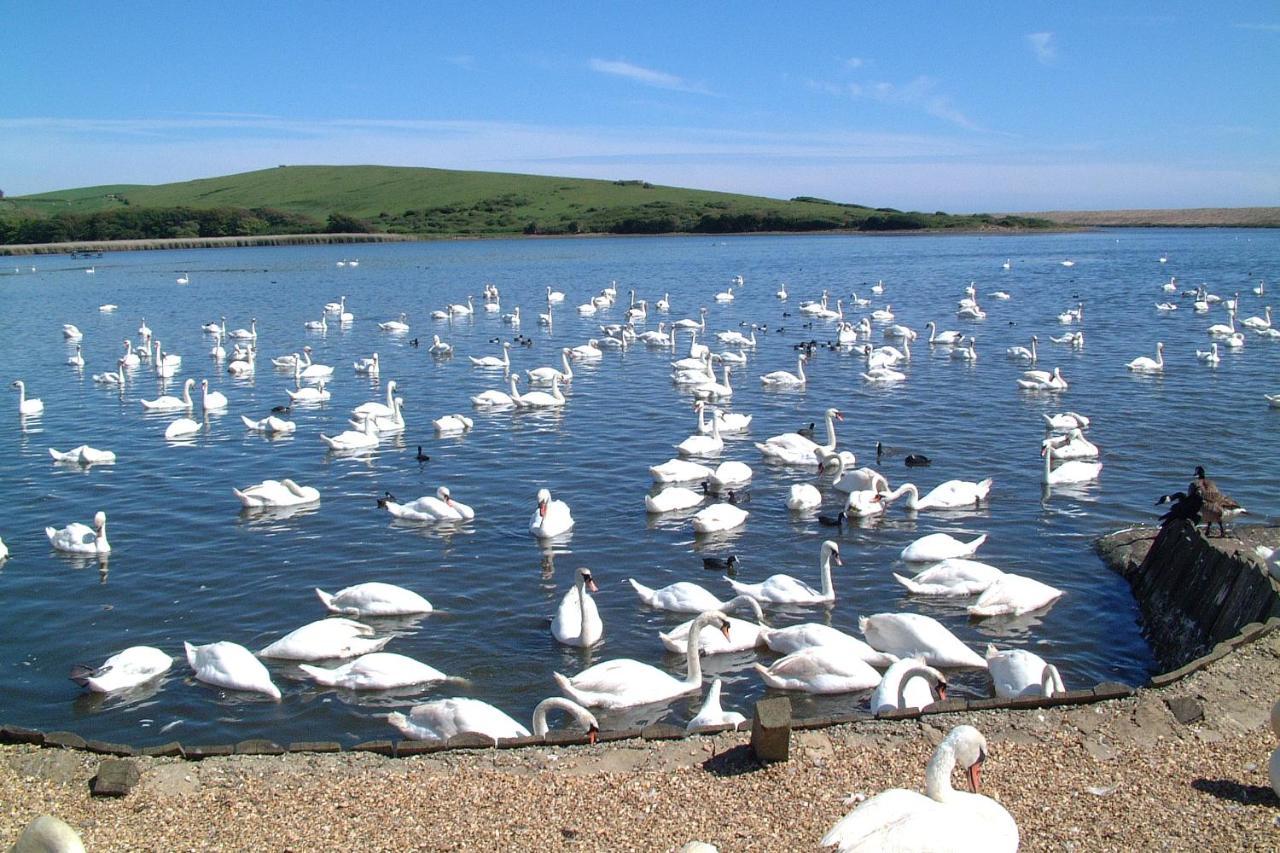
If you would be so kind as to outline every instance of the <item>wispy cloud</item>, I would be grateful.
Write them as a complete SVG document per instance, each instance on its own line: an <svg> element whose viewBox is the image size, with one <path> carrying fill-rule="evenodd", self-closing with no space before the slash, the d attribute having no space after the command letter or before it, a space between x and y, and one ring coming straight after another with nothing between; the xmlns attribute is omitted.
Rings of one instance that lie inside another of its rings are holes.
<svg viewBox="0 0 1280 853"><path fill-rule="evenodd" d="M1026 35L1027 42L1036 58L1042 64L1051 66L1057 59L1058 52L1053 32L1037 32Z"/></svg>
<svg viewBox="0 0 1280 853"><path fill-rule="evenodd" d="M869 63L869 60L859 57L850 57L845 60L843 64L846 69L854 69L854 70L862 68Z"/></svg>
<svg viewBox="0 0 1280 853"><path fill-rule="evenodd" d="M922 111L929 115L968 130L980 131L985 129L955 106L949 97L937 91L937 80L921 75L905 84L881 81L869 83L850 82L836 83L822 80L808 79L804 81L805 87L836 97L846 97L852 99L869 99L883 104L896 105Z"/></svg>
<svg viewBox="0 0 1280 853"><path fill-rule="evenodd" d="M597 72L621 77L648 86L677 91L700 94L712 94L705 86L688 81L677 75L640 66L621 60L605 60L594 58L590 60L590 68Z"/></svg>
<svg viewBox="0 0 1280 853"><path fill-rule="evenodd" d="M1255 31L1280 33L1280 24L1272 23L1236 23L1232 27L1239 29Z"/></svg>

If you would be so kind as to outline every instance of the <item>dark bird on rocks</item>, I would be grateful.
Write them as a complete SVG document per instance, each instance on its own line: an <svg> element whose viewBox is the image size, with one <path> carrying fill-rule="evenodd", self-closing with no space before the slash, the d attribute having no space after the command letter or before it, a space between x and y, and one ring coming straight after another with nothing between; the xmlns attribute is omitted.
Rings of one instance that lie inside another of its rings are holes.
<svg viewBox="0 0 1280 853"><path fill-rule="evenodd" d="M1167 503L1171 504L1170 509L1158 518L1162 527L1170 523L1180 520L1188 520L1194 525L1199 522L1203 500L1199 494L1195 492L1188 494L1181 491L1160 496L1154 504L1158 506Z"/></svg>

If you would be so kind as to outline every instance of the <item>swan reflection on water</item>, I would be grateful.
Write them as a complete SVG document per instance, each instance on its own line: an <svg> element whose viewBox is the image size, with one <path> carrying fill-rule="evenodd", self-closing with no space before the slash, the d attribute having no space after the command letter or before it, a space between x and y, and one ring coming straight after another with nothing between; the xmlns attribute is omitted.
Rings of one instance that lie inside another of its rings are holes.
<svg viewBox="0 0 1280 853"><path fill-rule="evenodd" d="M78 696L73 703L73 711L77 716L94 714L106 711L112 711L142 703L156 696L164 685L174 677L167 672L132 688L107 692L85 691Z"/></svg>
<svg viewBox="0 0 1280 853"><path fill-rule="evenodd" d="M277 507L243 507L239 513L239 522L253 526L261 526L271 529L284 529L279 523L317 512L320 507L319 502L308 504Z"/></svg>
<svg viewBox="0 0 1280 853"><path fill-rule="evenodd" d="M67 563L72 568L76 570L83 570L96 567L99 573L99 584L106 584L108 575L110 554L91 555L71 553L51 548L51 553L57 558ZM0 567L6 561L0 560Z"/></svg>

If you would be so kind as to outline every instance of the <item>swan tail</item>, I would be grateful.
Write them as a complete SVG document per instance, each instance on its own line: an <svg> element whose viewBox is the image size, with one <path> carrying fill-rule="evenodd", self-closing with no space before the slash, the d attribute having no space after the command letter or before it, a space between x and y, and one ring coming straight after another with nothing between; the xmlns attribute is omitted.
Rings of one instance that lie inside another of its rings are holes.
<svg viewBox="0 0 1280 853"><path fill-rule="evenodd" d="M315 592L320 601L330 612L337 613L349 612L341 609L333 604L334 596L316 587Z"/></svg>
<svg viewBox="0 0 1280 853"><path fill-rule="evenodd" d="M629 578L628 581L645 604L652 605L656 592L655 590L637 582L636 580Z"/></svg>
<svg viewBox="0 0 1280 853"><path fill-rule="evenodd" d="M993 483L993 478L986 478L978 483L978 500L986 499Z"/></svg>
<svg viewBox="0 0 1280 853"><path fill-rule="evenodd" d="M984 533L980 535L974 540L968 544L968 552L971 557L986 541L989 535Z"/></svg>
<svg viewBox="0 0 1280 853"><path fill-rule="evenodd" d="M81 687L88 687L90 678L94 676L96 670L89 666L82 664L78 664L73 666L69 674L69 678Z"/></svg>
<svg viewBox="0 0 1280 853"><path fill-rule="evenodd" d="M305 664L298 664L299 668L303 671L319 684L323 686L333 686L337 680L332 671L321 667Z"/></svg>
<svg viewBox="0 0 1280 853"><path fill-rule="evenodd" d="M772 673L763 664L755 663L753 665L766 685L773 688L780 689L788 689L789 686L786 680L780 679Z"/></svg>
<svg viewBox="0 0 1280 853"><path fill-rule="evenodd" d="M553 677L564 694L575 701L585 706L589 705L586 695L573 686L569 678L558 672L554 672Z"/></svg>
<svg viewBox="0 0 1280 853"><path fill-rule="evenodd" d="M243 492L233 487L232 491L241 502L244 507L249 507L253 506L253 502L251 498Z"/></svg>
<svg viewBox="0 0 1280 853"><path fill-rule="evenodd" d="M46 527L45 532L48 538L52 542L55 538L58 531L52 527Z"/></svg>
<svg viewBox="0 0 1280 853"><path fill-rule="evenodd" d="M925 595L930 594L931 588L927 585L920 584L915 582L911 579L897 573L893 573L893 577L911 593ZM860 619L860 630L866 630L862 628Z"/></svg>
<svg viewBox="0 0 1280 853"><path fill-rule="evenodd" d="M184 647L187 660L189 665L194 669L196 669L196 661L197 649L189 642L184 642Z"/></svg>

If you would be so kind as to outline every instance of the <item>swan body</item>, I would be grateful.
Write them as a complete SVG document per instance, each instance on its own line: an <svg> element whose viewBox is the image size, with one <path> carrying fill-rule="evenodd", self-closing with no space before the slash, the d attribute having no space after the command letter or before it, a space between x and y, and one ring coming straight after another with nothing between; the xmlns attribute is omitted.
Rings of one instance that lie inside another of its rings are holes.
<svg viewBox="0 0 1280 853"><path fill-rule="evenodd" d="M377 447L380 442L374 416L364 419L362 431L348 430L331 437L321 433L319 437L330 449L336 451L371 450Z"/></svg>
<svg viewBox="0 0 1280 853"><path fill-rule="evenodd" d="M1137 357L1126 364L1127 368L1132 371L1139 372L1162 372L1164 367L1163 352L1163 342L1157 342L1157 354L1155 359L1144 356Z"/></svg>
<svg viewBox="0 0 1280 853"><path fill-rule="evenodd" d="M570 354L573 359L583 361L594 361L603 359L603 352L599 346L599 342L595 339L591 339L588 343L571 348Z"/></svg>
<svg viewBox="0 0 1280 853"><path fill-rule="evenodd" d="M1210 350L1204 351L1196 350L1197 359L1204 363L1212 365L1216 365L1220 363L1221 359L1218 349L1218 342L1212 342Z"/></svg>
<svg viewBox="0 0 1280 853"><path fill-rule="evenodd" d="M925 664L923 658L917 656L898 660L887 669L871 697L870 704L871 713L878 714L896 710L923 709L935 702L946 698L946 680L941 672ZM935 688L938 694L936 699L934 693Z"/></svg>
<svg viewBox="0 0 1280 853"><path fill-rule="evenodd" d="M379 328L384 331L401 334L407 332L410 327L406 321L408 316L404 313L400 313L397 319L378 323Z"/></svg>
<svg viewBox="0 0 1280 853"><path fill-rule="evenodd" d="M1096 445L1084 438L1082 430L1077 427L1069 430L1065 435L1047 438L1042 443L1042 447L1047 448L1052 458L1056 460L1085 459L1097 458L1100 454L1100 449Z"/></svg>
<svg viewBox="0 0 1280 853"><path fill-rule="evenodd" d="M474 366L488 369L498 369L509 370L510 366L509 350L511 346L510 342L504 341L502 344L503 352L501 357L493 356L485 356L478 358L472 356L468 356L471 362Z"/></svg>
<svg viewBox="0 0 1280 853"><path fill-rule="evenodd" d="M311 404L325 402L331 399L331 393L327 390L325 381L321 381L315 386L302 387L299 380L295 379L295 389L284 389L294 403Z"/></svg>
<svg viewBox="0 0 1280 853"><path fill-rule="evenodd" d="M540 391L532 391L513 399L518 407L523 409L534 408L554 408L563 407L567 401L560 389L560 379L556 377L552 379L550 392Z"/></svg>
<svg viewBox="0 0 1280 853"><path fill-rule="evenodd" d="M708 689L703 705L699 711L686 725L686 732L692 732L705 727L715 727L727 725L736 726L746 721L745 716L739 712L731 711L727 712L723 710L721 702L722 680L717 678L712 683Z"/></svg>
<svg viewBox="0 0 1280 853"><path fill-rule="evenodd" d="M705 497L704 493L682 487L676 486L662 490L657 495L645 495L645 506L648 513L661 513L689 509L702 503Z"/></svg>
<svg viewBox="0 0 1280 853"><path fill-rule="evenodd" d="M316 487L302 486L287 478L280 481L269 479L241 490L233 488L233 492L245 508L258 508L295 506L320 501L320 493Z"/></svg>
<svg viewBox="0 0 1280 853"><path fill-rule="evenodd" d="M426 523L466 521L474 520L475 514L473 508L452 499L450 489L444 485L437 488L435 496L423 496L412 502L403 504L389 499L386 503L386 508L390 514L399 519Z"/></svg>
<svg viewBox="0 0 1280 853"><path fill-rule="evenodd" d="M451 315L458 316L470 316L474 314L473 298L468 295L466 304L456 303L448 306L448 310Z"/></svg>
<svg viewBox="0 0 1280 853"><path fill-rule="evenodd" d="M299 668L320 685L355 690L387 690L447 680L447 675L431 666L404 655L382 652L371 652L332 669L300 663Z"/></svg>
<svg viewBox="0 0 1280 853"><path fill-rule="evenodd" d="M691 523L696 533L709 533L726 531L737 527L745 523L749 513L732 504L726 503L716 503L699 511L693 518Z"/></svg>
<svg viewBox="0 0 1280 853"><path fill-rule="evenodd" d="M257 340L256 323L256 318L251 319L250 329L241 328L234 330L228 333L228 337L240 340Z"/></svg>
<svg viewBox="0 0 1280 853"><path fill-rule="evenodd" d="M922 656L928 665L938 667L986 668L986 661L960 641L953 633L932 617L911 613L882 613L859 619L859 628L873 648L902 658Z"/></svg>
<svg viewBox="0 0 1280 853"><path fill-rule="evenodd" d="M706 407L705 401L699 400L694 403L699 416L698 425L698 432L705 435L713 432L713 427L721 433L739 433L748 431L753 416L748 414L725 412L717 408L711 409L712 418L710 422L705 419L704 414Z"/></svg>
<svg viewBox="0 0 1280 853"><path fill-rule="evenodd" d="M941 332L936 332L936 323L930 320L926 325L930 331L930 335L927 342L933 345L956 345L960 343L965 336L963 332L953 330L949 330Z"/></svg>
<svg viewBox="0 0 1280 853"><path fill-rule="evenodd" d="M860 374L864 381L875 384L888 384L907 380L906 374L892 368L884 367L874 368Z"/></svg>
<svg viewBox="0 0 1280 853"><path fill-rule="evenodd" d="M915 540L900 552L900 559L906 562L939 562L946 559L972 557L987 539L987 535L983 534L968 542L963 542L945 533L933 533Z"/></svg>
<svg viewBox="0 0 1280 853"><path fill-rule="evenodd" d="M73 672L72 679L96 693L107 693L131 689L154 679L168 671L172 665L173 658L159 649L147 646L134 646L123 650L109 657L96 669Z"/></svg>
<svg viewBox="0 0 1280 853"><path fill-rule="evenodd" d="M476 408L489 409L501 409L514 408L520 396L516 388L518 377L512 373L508 377L510 385L510 394L494 389L490 389L470 398L472 403Z"/></svg>
<svg viewBox="0 0 1280 853"><path fill-rule="evenodd" d="M452 344L442 341L439 335L433 335L433 342L429 350L433 356L445 356L452 355L453 351Z"/></svg>
<svg viewBox="0 0 1280 853"><path fill-rule="evenodd" d="M116 454L111 451L96 449L86 445L81 445L65 452L60 452L53 448L48 449L53 461L64 463L72 463L81 465L110 464L116 462Z"/></svg>
<svg viewBox="0 0 1280 853"><path fill-rule="evenodd" d="M977 617L1002 616L1007 615L1014 616L1040 609L1049 605L1063 595L1063 591L1028 577L1007 573L998 579L981 594L976 602L967 608L970 615Z"/></svg>
<svg viewBox="0 0 1280 853"><path fill-rule="evenodd" d="M835 597L831 574L831 564L842 565L838 545L833 539L822 542L819 558L819 566L821 581L821 590L816 589L790 575L776 574L757 584L745 584L732 579L726 579L738 594L747 595L760 601L775 604L809 605L833 602Z"/></svg>
<svg viewBox="0 0 1280 853"><path fill-rule="evenodd" d="M989 670L997 698L1010 699L1033 697L1048 697L1065 692L1065 687L1057 668L1033 653L1022 649L1014 649L1001 652L989 643L986 654Z"/></svg>
<svg viewBox="0 0 1280 853"><path fill-rule="evenodd" d="M882 502L891 503L904 495L907 497L906 507L912 511L956 509L974 507L987 498L993 481L988 478L978 482L955 480L950 480L940 484L922 497L914 484L909 483L903 484L891 492L881 494Z"/></svg>
<svg viewBox="0 0 1280 853"><path fill-rule="evenodd" d="M395 711L387 715L388 722L408 738L433 743L445 743L453 736L466 733L483 735L492 738L495 743L500 739L530 737L530 731L501 710L480 700L460 697L436 700L414 706L407 715ZM559 697L545 699L534 709L533 727L538 736L545 736L549 731L546 720L549 709L556 708L567 710L592 734L598 729L597 719L584 708Z"/></svg>
<svg viewBox="0 0 1280 853"><path fill-rule="evenodd" d="M11 385L19 390L19 415L25 416L40 415L44 410L44 405L42 400L37 398L26 398L25 383L21 380L15 380Z"/></svg>
<svg viewBox="0 0 1280 853"><path fill-rule="evenodd" d="M988 755L986 741L978 730L967 724L953 729L936 748L926 771L926 795L903 789L887 790L865 801L835 824L819 842L824 847L837 847L840 853L870 853L874 851L909 851L942 850L970 853L1015 853L1020 845L1017 823L1002 805L978 793L981 765ZM952 790L950 778L956 763L967 770L974 793Z"/></svg>
<svg viewBox="0 0 1280 853"><path fill-rule="evenodd" d="M432 612L433 608L430 602L413 591L391 584L379 582L366 582L342 589L332 594L315 588L316 595L329 612L360 618L411 615Z"/></svg>
<svg viewBox="0 0 1280 853"><path fill-rule="evenodd" d="M822 496L816 487L808 483L793 484L790 488L786 502L787 509L795 511L814 509L820 506L822 502Z"/></svg>
<svg viewBox="0 0 1280 853"><path fill-rule="evenodd" d="M83 334L79 328L73 324L64 324L62 327L62 333L67 340L76 341L83 339Z"/></svg>
<svg viewBox="0 0 1280 853"><path fill-rule="evenodd" d="M448 434L464 432L473 428L474 424L473 419L461 414L449 414L433 420L433 425L437 433Z"/></svg>
<svg viewBox="0 0 1280 853"><path fill-rule="evenodd" d="M249 350L247 360L235 360L229 363L227 367L227 372L233 376L240 378L246 378L254 375L256 368L256 357L253 350Z"/></svg>
<svg viewBox="0 0 1280 853"><path fill-rule="evenodd" d="M285 434L292 433L297 429L294 422L273 416L262 419L256 421L242 415L241 419L247 429L272 434L276 433Z"/></svg>
<svg viewBox="0 0 1280 853"><path fill-rule="evenodd" d="M1064 412L1052 415L1046 414L1042 415L1048 428L1053 430L1066 431L1073 429L1087 429L1090 424L1090 418L1074 412Z"/></svg>
<svg viewBox="0 0 1280 853"><path fill-rule="evenodd" d="M1264 306L1264 317L1253 316L1242 321L1242 325L1247 328L1254 330L1269 329L1272 325L1271 306Z"/></svg>
<svg viewBox="0 0 1280 853"><path fill-rule="evenodd" d="M210 391L208 379L201 380L202 396L202 409L206 412L226 410L228 404L228 398L220 392L216 391Z"/></svg>
<svg viewBox="0 0 1280 853"><path fill-rule="evenodd" d="M1038 354L1036 348L1038 338L1033 335L1030 342L1030 347L1015 346L1006 349L1006 354L1008 358L1034 364L1038 359Z"/></svg>
<svg viewBox="0 0 1280 853"><path fill-rule="evenodd" d="M52 546L57 550L69 553L92 555L99 555L109 553L111 549L106 533L106 514L100 511L95 514L93 528L78 522L74 522L61 529L46 526L45 531Z"/></svg>
<svg viewBox="0 0 1280 853"><path fill-rule="evenodd" d="M537 497L537 507L534 511L529 524L529 531L536 539L549 539L569 531L573 528L574 522L569 506L562 500L552 500L550 491L544 488L539 490Z"/></svg>
<svg viewBox="0 0 1280 853"><path fill-rule="evenodd" d="M656 609L679 613L698 613L715 610L725 610L728 604L719 600L702 586L689 582L677 582L659 589L650 588L629 577L629 582L645 604Z"/></svg>
<svg viewBox="0 0 1280 853"><path fill-rule="evenodd" d="M778 629L763 629L759 631L760 640L773 651L784 655L812 647L821 646L836 649L846 658L856 658L876 667L886 667L898 660L896 656L877 651L864 641L824 624L809 622Z"/></svg>
<svg viewBox="0 0 1280 853"><path fill-rule="evenodd" d="M807 359L802 353L798 358L797 365L797 372L793 374L789 372L780 370L771 372L760 377L762 384L772 387L797 387L804 386L807 381L804 370L804 365Z"/></svg>
<svg viewBox="0 0 1280 853"><path fill-rule="evenodd" d="M750 482L753 476L753 470L744 463L736 461L726 461L717 466L707 479L708 486L712 492L719 492L732 488L740 487Z"/></svg>
<svg viewBox="0 0 1280 853"><path fill-rule="evenodd" d="M558 672L553 675L562 691L583 706L615 709L666 702L686 694L700 691L702 683L701 661L698 652L698 637L703 628L714 627L727 634L729 624L724 614L717 611L709 611L698 616L693 622L686 645L686 678L678 679L652 666L633 659L615 659L596 664L568 679Z"/></svg>
<svg viewBox="0 0 1280 853"><path fill-rule="evenodd" d="M1040 390L1057 391L1064 390L1068 387L1068 383L1061 375L1060 368L1055 367L1052 372L1039 370L1025 371L1016 383L1025 390Z"/></svg>
<svg viewBox="0 0 1280 853"><path fill-rule="evenodd" d="M110 303L107 303L99 306L99 311L103 313L112 313L118 309L118 305Z"/></svg>
<svg viewBox="0 0 1280 853"><path fill-rule="evenodd" d="M683 459L676 458L656 466L651 466L649 470L654 483L691 482L707 480L714 472L706 466Z"/></svg>
<svg viewBox="0 0 1280 853"><path fill-rule="evenodd" d="M92 375L93 381L100 384L121 388L125 386L124 362L121 358L118 362L116 372L107 372Z"/></svg>
<svg viewBox="0 0 1280 853"><path fill-rule="evenodd" d="M848 466L853 463L840 454L822 455L819 464L819 474L825 474L829 471L834 472L833 488L846 493L866 491L876 492L889 490L888 480L876 469L869 467L848 470Z"/></svg>
<svg viewBox="0 0 1280 853"><path fill-rule="evenodd" d="M713 379L696 386L691 390L695 397L701 400L717 400L728 399L733 396L733 389L730 383L731 366L727 362L723 366L723 382L717 382Z"/></svg>
<svg viewBox="0 0 1280 853"><path fill-rule="evenodd" d="M311 331L327 331L327 320L326 315L322 315L319 320L310 320L304 322L304 328Z"/></svg>
<svg viewBox="0 0 1280 853"><path fill-rule="evenodd" d="M67 359L67 364L74 367L83 368L85 365L81 344L77 344L75 353Z"/></svg>
<svg viewBox="0 0 1280 853"><path fill-rule="evenodd" d="M718 423L714 418L711 422L711 434L707 435L700 432L690 436L675 447L681 456L717 456L724 450L724 441L720 434Z"/></svg>
<svg viewBox="0 0 1280 853"><path fill-rule="evenodd" d="M854 692L868 689L880 683L881 675L861 658L848 656L842 648L831 646L812 646L790 653L767 667L758 663L754 665L765 684L772 688L824 695Z"/></svg>
<svg viewBox="0 0 1280 853"><path fill-rule="evenodd" d="M168 425L164 434L166 439L170 440L184 438L191 436L199 432L201 428L201 424L197 421L188 417L182 417L175 420Z"/></svg>
<svg viewBox="0 0 1280 853"><path fill-rule="evenodd" d="M598 591L590 570L583 567L576 570L574 586L561 598L551 625L552 634L558 642L573 647L588 648L599 642L603 635L603 625L596 603L589 593Z"/></svg>
<svg viewBox="0 0 1280 853"><path fill-rule="evenodd" d="M339 617L318 620L298 628L262 649L258 654L263 657L308 661L341 658L352 658L381 650L391 638L374 639L372 627L346 618Z"/></svg>
<svg viewBox="0 0 1280 853"><path fill-rule="evenodd" d="M979 595L1003 576L1004 572L991 565L961 557L947 558L909 578L894 573L895 579L913 594L927 596L960 597Z"/></svg>
<svg viewBox="0 0 1280 853"><path fill-rule="evenodd" d="M711 631L702 632L699 636L698 647L701 654L710 655L748 651L761 644L760 636L763 629L763 613L758 602L748 596L737 596L726 603L725 610L740 605L749 605L758 622L750 622L729 616L725 616L729 626L727 633ZM659 632L659 638L665 648L672 653L682 653L686 648L689 634L696 620L689 620L666 632Z"/></svg>
<svg viewBox="0 0 1280 853"><path fill-rule="evenodd" d="M396 407L394 393L398 387L396 380L390 380L387 385L385 402L371 401L362 404L352 409L352 415L356 418L362 420L374 417L385 417L394 416Z"/></svg>
<svg viewBox="0 0 1280 853"><path fill-rule="evenodd" d="M380 359L378 353L374 352L370 357L363 358L353 363L353 370L358 373L370 376L380 376Z"/></svg>
<svg viewBox="0 0 1280 853"><path fill-rule="evenodd" d="M794 432L781 434L771 437L764 442L758 442L754 444L759 449L766 459L796 465L812 465L815 459L815 452L821 450L827 453L833 452L836 445L836 438L834 424L834 420L843 420L843 414L835 408L830 408L826 412L827 443L820 445L813 440Z"/></svg>
<svg viewBox="0 0 1280 853"><path fill-rule="evenodd" d="M215 686L233 690L264 693L279 701L281 697L280 690L274 685L265 666L245 647L229 641L223 641L196 647L188 642L184 642L187 660L195 674L196 679Z"/></svg>
<svg viewBox="0 0 1280 853"><path fill-rule="evenodd" d="M1102 467L1102 462L1089 462L1077 459L1064 461L1053 469L1051 454L1047 446L1042 448L1041 453L1044 460L1042 475L1042 482L1049 485L1061 485L1094 481L1099 477Z"/></svg>
<svg viewBox="0 0 1280 853"><path fill-rule="evenodd" d="M555 380L562 382L570 382L574 376L569 358L571 350L567 347L561 349L562 369L546 366L525 371L530 384L548 384Z"/></svg>

